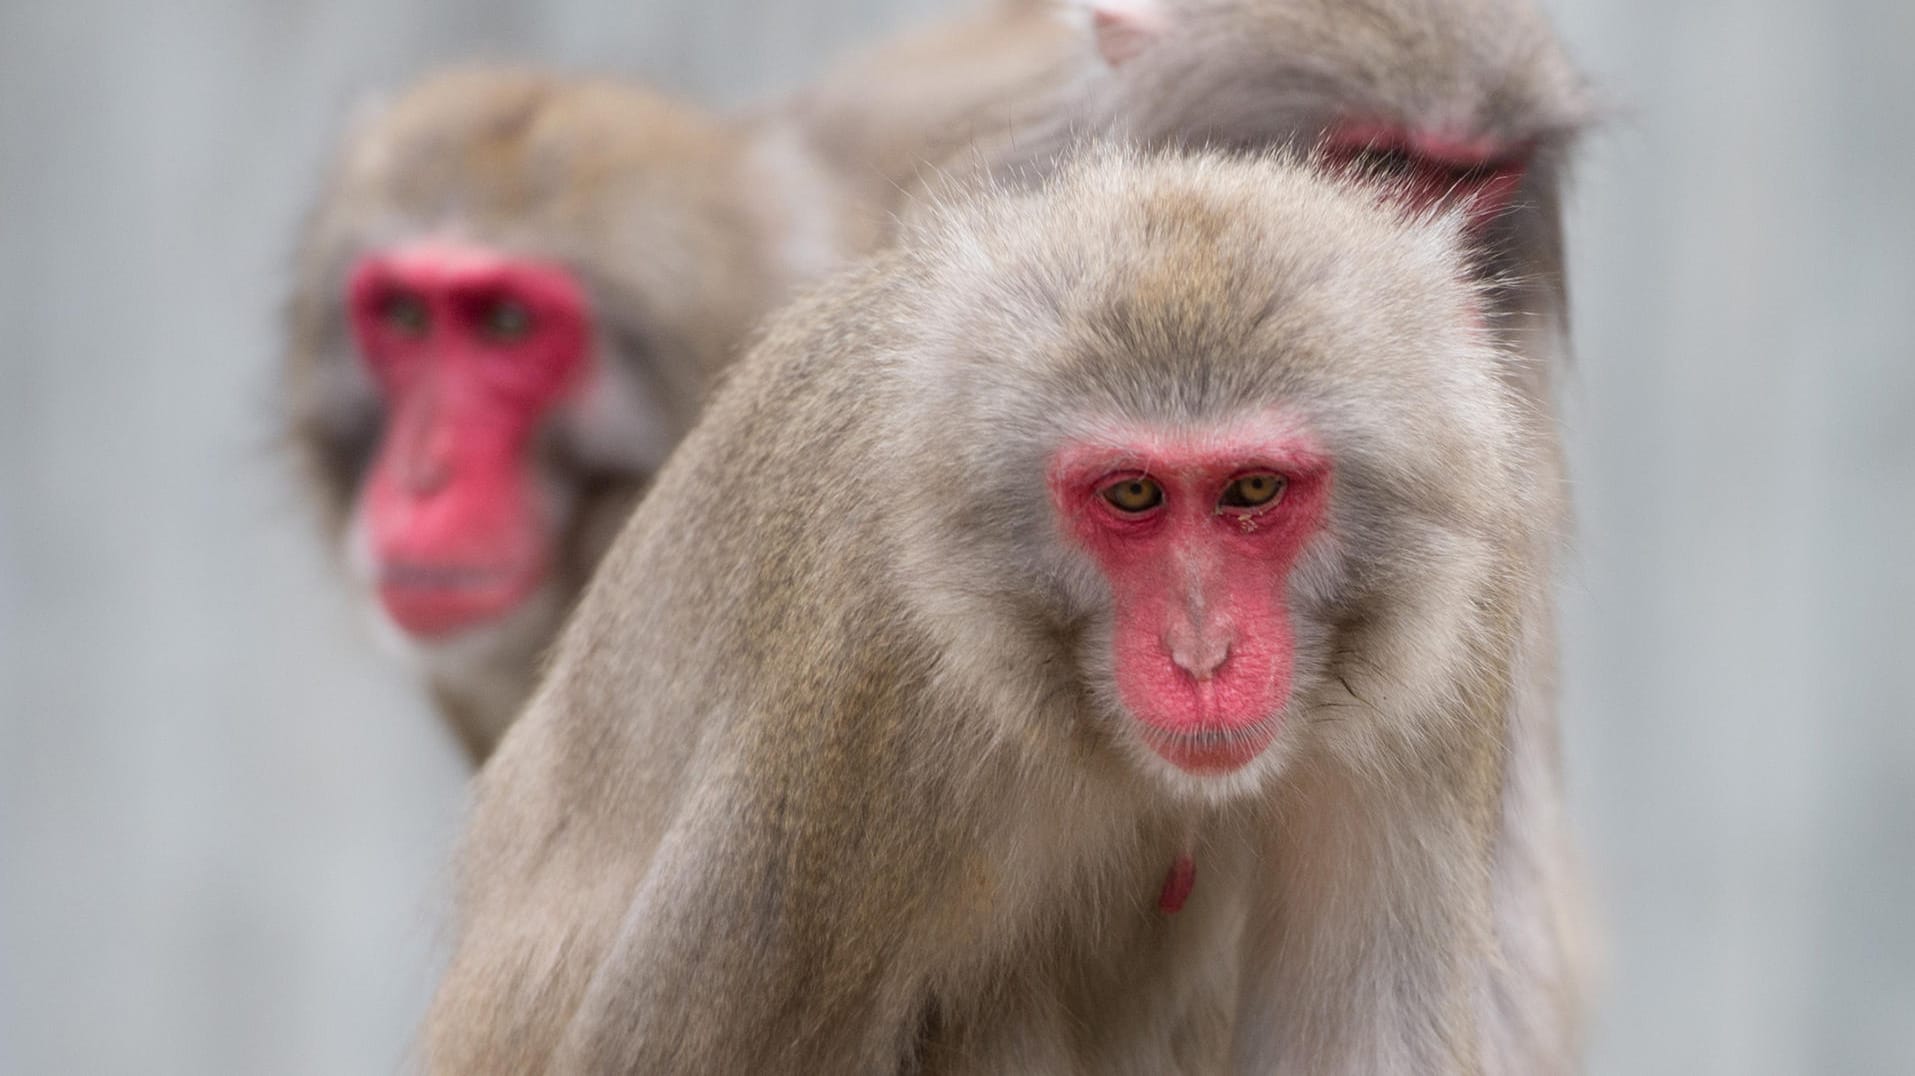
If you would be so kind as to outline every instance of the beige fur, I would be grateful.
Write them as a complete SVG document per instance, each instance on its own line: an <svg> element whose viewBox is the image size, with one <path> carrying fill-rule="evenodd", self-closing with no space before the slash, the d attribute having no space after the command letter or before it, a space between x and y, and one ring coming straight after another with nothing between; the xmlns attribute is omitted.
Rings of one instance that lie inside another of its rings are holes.
<svg viewBox="0 0 1915 1076"><path fill-rule="evenodd" d="M556 650L550 675L483 774L463 861L456 951L424 1032L431 1072L1470 1073L1485 1071L1522 1019L1484 1000L1512 974L1494 897L1508 724L1547 568L1540 554L1556 494L1536 460L1546 442L1509 373L1525 365L1476 326L1484 290L1469 278L1456 219L1402 222L1363 193L1278 159L1162 158L1099 151L1036 191L988 193L925 219L889 254L785 312L716 396L620 536ZM1109 690L1109 600L1096 573L1054 534L1042 466L1060 438L1119 422L1195 432L1264 422L1273 407L1314 434L1337 466L1328 519L1289 582L1298 655L1284 733L1265 756L1231 779L1197 779L1148 762ZM1175 917L1154 908L1167 865L1187 848L1200 864L1195 893Z"/></svg>
<svg viewBox="0 0 1915 1076"><path fill-rule="evenodd" d="M1486 313L1503 342L1532 359L1507 371L1533 408L1554 417L1554 377L1569 353L1561 210L1569 153L1595 113L1589 93L1534 0L1060 0L1048 6L1024 3L872 51L811 92L803 114L826 146L853 167L865 162L900 216L959 193L980 174L1030 183L1085 144L1115 138L1156 145L1258 148L1285 144L1309 146L1337 122L1362 119L1530 147L1530 168L1514 203L1469 252L1477 274L1492 287ZM1588 949L1574 854L1564 823L1557 737L1553 600L1545 591L1525 619L1525 646L1505 750L1511 761L1496 857L1498 927L1512 970L1486 989L1483 1003L1505 1011L1498 1038L1482 1046L1489 1071L1516 1074L1565 1072L1575 1069ZM1535 558L1552 561L1568 524L1560 443L1551 432L1535 450L1539 480L1548 490ZM1101 38L1096 15L1113 16L1120 40Z"/></svg>
<svg viewBox="0 0 1915 1076"><path fill-rule="evenodd" d="M598 323L595 345L604 375L591 394L554 420L540 465L549 498L569 510L563 569L546 590L502 624L430 647L387 632L422 667L437 700L475 759L483 758L530 691L535 662L625 513L692 421L708 385L762 316L792 290L872 242L830 193L839 189L801 133L772 121L725 121L631 85L506 69L467 68L435 74L360 122L347 138L302 238L289 310L284 397L288 435L306 464L330 534L351 549L354 500L381 430L380 404L353 353L344 316L344 282L352 261L371 250L426 237L452 238L562 262L586 280Z"/></svg>

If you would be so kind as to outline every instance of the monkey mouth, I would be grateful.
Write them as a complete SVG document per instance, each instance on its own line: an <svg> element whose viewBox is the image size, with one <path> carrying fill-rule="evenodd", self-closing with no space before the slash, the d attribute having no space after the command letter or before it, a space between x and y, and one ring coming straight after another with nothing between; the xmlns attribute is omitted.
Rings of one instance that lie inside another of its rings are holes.
<svg viewBox="0 0 1915 1076"><path fill-rule="evenodd" d="M461 565L394 561L381 565L377 588L382 606L400 628L417 638L438 639L499 620L521 605L544 582L544 565L504 566Z"/></svg>
<svg viewBox="0 0 1915 1076"><path fill-rule="evenodd" d="M1140 737L1154 752L1179 769L1196 776L1220 776L1232 773L1249 764L1273 743L1281 723L1280 715L1273 715L1250 723L1181 729L1171 729L1143 721L1137 723Z"/></svg>

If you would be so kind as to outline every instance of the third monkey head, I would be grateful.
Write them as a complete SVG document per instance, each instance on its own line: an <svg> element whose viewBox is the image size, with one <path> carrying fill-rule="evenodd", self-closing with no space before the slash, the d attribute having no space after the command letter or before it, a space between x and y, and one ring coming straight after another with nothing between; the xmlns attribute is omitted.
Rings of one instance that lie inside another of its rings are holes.
<svg viewBox="0 0 1915 1076"><path fill-rule="evenodd" d="M487 712L469 738L481 752L519 703L532 663L623 518L694 418L707 385L755 323L796 281L821 271L836 251L825 241L801 250L786 240L790 213L774 175L801 186L803 161L771 131L720 119L632 85L473 67L434 74L362 120L343 145L330 185L309 220L292 307L290 382L295 440L306 452L355 574L402 648L420 658L442 692Z"/></svg>

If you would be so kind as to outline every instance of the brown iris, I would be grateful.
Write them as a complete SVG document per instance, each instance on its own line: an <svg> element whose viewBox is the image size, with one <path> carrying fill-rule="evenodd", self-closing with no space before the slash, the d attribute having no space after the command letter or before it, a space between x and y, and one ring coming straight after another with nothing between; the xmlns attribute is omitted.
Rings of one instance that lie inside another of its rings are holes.
<svg viewBox="0 0 1915 1076"><path fill-rule="evenodd" d="M486 338L495 342L508 343L524 339L532 331L534 319L531 310L522 303L509 299L501 299L487 305L481 313L480 328Z"/></svg>
<svg viewBox="0 0 1915 1076"><path fill-rule="evenodd" d="M418 296L403 291L387 296L379 305L379 318L398 333L408 337L416 338L424 336L429 329L430 315L426 303Z"/></svg>
<svg viewBox="0 0 1915 1076"><path fill-rule="evenodd" d="M1102 489L1101 494L1105 500L1120 511L1128 513L1139 513L1147 511L1162 503L1163 495L1161 488L1151 479L1140 476L1120 480Z"/></svg>
<svg viewBox="0 0 1915 1076"><path fill-rule="evenodd" d="M1226 487L1219 501L1220 507L1239 509L1258 508L1271 504L1280 497L1286 485L1284 477L1271 473L1255 473L1237 477Z"/></svg>

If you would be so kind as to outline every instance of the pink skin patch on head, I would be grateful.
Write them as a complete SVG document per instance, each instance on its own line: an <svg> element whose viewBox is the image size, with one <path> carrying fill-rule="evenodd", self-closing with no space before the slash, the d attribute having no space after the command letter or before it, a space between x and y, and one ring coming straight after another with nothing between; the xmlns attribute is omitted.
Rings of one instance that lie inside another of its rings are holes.
<svg viewBox="0 0 1915 1076"><path fill-rule="evenodd" d="M1291 685L1295 638L1286 604L1287 575L1320 526L1330 487L1330 462L1299 433L1215 438L1140 436L1065 445L1052 460L1047 481L1065 534L1089 555L1109 583L1114 609L1112 652L1118 694L1146 745L1178 768L1197 775L1228 774L1249 763L1274 740ZM1244 508L1227 503L1239 480L1261 475L1280 477L1283 491L1267 503ZM1158 489L1161 502L1140 511L1126 511L1105 496L1114 485L1143 481Z"/></svg>
<svg viewBox="0 0 1915 1076"><path fill-rule="evenodd" d="M563 266L453 244L435 243L403 247L367 256L355 265L346 284L350 318L358 349L388 406L388 423L360 498L377 567L379 598L396 623L417 637L442 637L501 617L538 590L553 560L554 521L542 517L529 451L542 421L589 378L589 315L585 289Z"/></svg>
<svg viewBox="0 0 1915 1076"><path fill-rule="evenodd" d="M1478 235L1509 208L1519 190L1529 164L1530 146L1503 144L1486 137L1444 135L1375 122L1345 122L1331 129L1323 143L1323 151L1330 163L1340 167L1380 166L1380 171L1404 183L1411 204L1420 209L1468 202L1468 227Z"/></svg>

